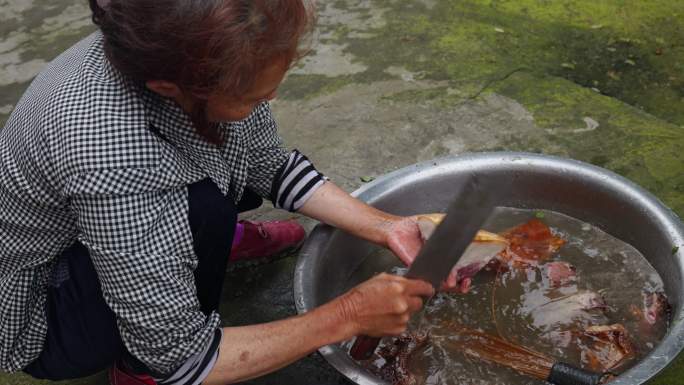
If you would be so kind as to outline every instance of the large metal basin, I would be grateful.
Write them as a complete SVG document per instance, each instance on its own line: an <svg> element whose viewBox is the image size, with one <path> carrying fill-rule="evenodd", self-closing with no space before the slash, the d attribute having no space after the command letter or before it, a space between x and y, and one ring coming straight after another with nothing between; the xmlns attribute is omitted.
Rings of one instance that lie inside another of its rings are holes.
<svg viewBox="0 0 684 385"><path fill-rule="evenodd" d="M673 305L673 324L663 340L646 358L611 383L615 385L634 385L643 384L667 366L684 347L683 303L684 285L682 278L684 274L684 227L676 215L652 195L628 180L606 170L581 162L553 157L523 153L482 153L441 159L410 166L383 176L357 190L354 195L374 206L392 213L404 215L443 211L451 198L451 187L468 173L473 172L488 178L502 178L510 180L511 190L502 196L499 206L555 210L593 224L612 235L633 245L647 258L663 278L667 294ZM322 304L344 292L355 282L351 275L371 252L374 246L328 226L320 225L314 229L300 253L294 281L295 299L298 311L302 313ZM328 362L351 380L361 385L385 383L369 373L355 362L338 345L329 345L319 350ZM673 254L673 246L680 246L680 251Z"/></svg>

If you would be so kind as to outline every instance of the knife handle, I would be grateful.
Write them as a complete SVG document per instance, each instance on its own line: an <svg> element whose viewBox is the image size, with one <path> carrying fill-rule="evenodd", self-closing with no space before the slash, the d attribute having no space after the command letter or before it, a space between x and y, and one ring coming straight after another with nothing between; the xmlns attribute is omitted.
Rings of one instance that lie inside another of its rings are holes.
<svg viewBox="0 0 684 385"><path fill-rule="evenodd" d="M381 339L382 338L377 337L373 337L362 335L356 338L353 345L350 350L350 356L358 361L367 360L372 357Z"/></svg>
<svg viewBox="0 0 684 385"><path fill-rule="evenodd" d="M546 381L555 385L597 385L604 384L606 379L608 379L609 374L601 373L597 373L581 369L565 363L560 362L556 362L552 367L549 375Z"/></svg>

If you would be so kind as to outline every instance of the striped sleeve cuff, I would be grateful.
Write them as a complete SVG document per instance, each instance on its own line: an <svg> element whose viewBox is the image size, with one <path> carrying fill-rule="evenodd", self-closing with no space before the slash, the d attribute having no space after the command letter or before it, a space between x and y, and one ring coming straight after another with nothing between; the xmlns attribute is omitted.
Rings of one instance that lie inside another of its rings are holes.
<svg viewBox="0 0 684 385"><path fill-rule="evenodd" d="M301 208L304 204L318 188L324 184L327 178L316 170L307 157L302 154L297 150L293 150L290 154L289 158L277 172L272 186L271 199L275 207L281 208L293 212Z"/></svg>
<svg viewBox="0 0 684 385"><path fill-rule="evenodd" d="M153 379L160 385L200 385L208 375L213 368L218 358L219 351L219 347L223 333L221 328L217 328L214 337L202 352L191 357L185 363L169 376L164 379Z"/></svg>

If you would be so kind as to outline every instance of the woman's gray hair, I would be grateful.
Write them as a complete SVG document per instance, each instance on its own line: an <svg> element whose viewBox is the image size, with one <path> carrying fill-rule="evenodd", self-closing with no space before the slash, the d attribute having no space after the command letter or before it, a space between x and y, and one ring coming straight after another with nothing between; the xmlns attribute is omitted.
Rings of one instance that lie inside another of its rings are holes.
<svg viewBox="0 0 684 385"><path fill-rule="evenodd" d="M262 71L281 60L288 67L307 52L300 42L309 35L315 21L314 10L306 0L88 0L94 23L99 26L104 38L104 48L108 61L129 80L142 87L150 80L162 80L174 83L194 101L193 111L190 115L197 132L212 143L221 144L218 128L208 122L206 114L206 101L209 95L216 94L237 98L249 91Z"/></svg>

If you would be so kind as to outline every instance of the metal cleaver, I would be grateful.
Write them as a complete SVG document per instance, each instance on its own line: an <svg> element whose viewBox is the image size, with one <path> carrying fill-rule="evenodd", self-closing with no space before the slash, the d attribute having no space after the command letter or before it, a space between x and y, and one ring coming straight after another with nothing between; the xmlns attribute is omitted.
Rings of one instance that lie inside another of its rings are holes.
<svg viewBox="0 0 684 385"><path fill-rule="evenodd" d="M423 246L407 272L406 278L419 279L430 282L437 290L448 276L452 268L459 260L479 230L494 210L493 189L485 187L484 183L474 174L470 174L469 178L455 188L455 198L446 211L446 216ZM350 350L350 356L357 360L366 360L371 358L381 338L366 336L358 336Z"/></svg>

